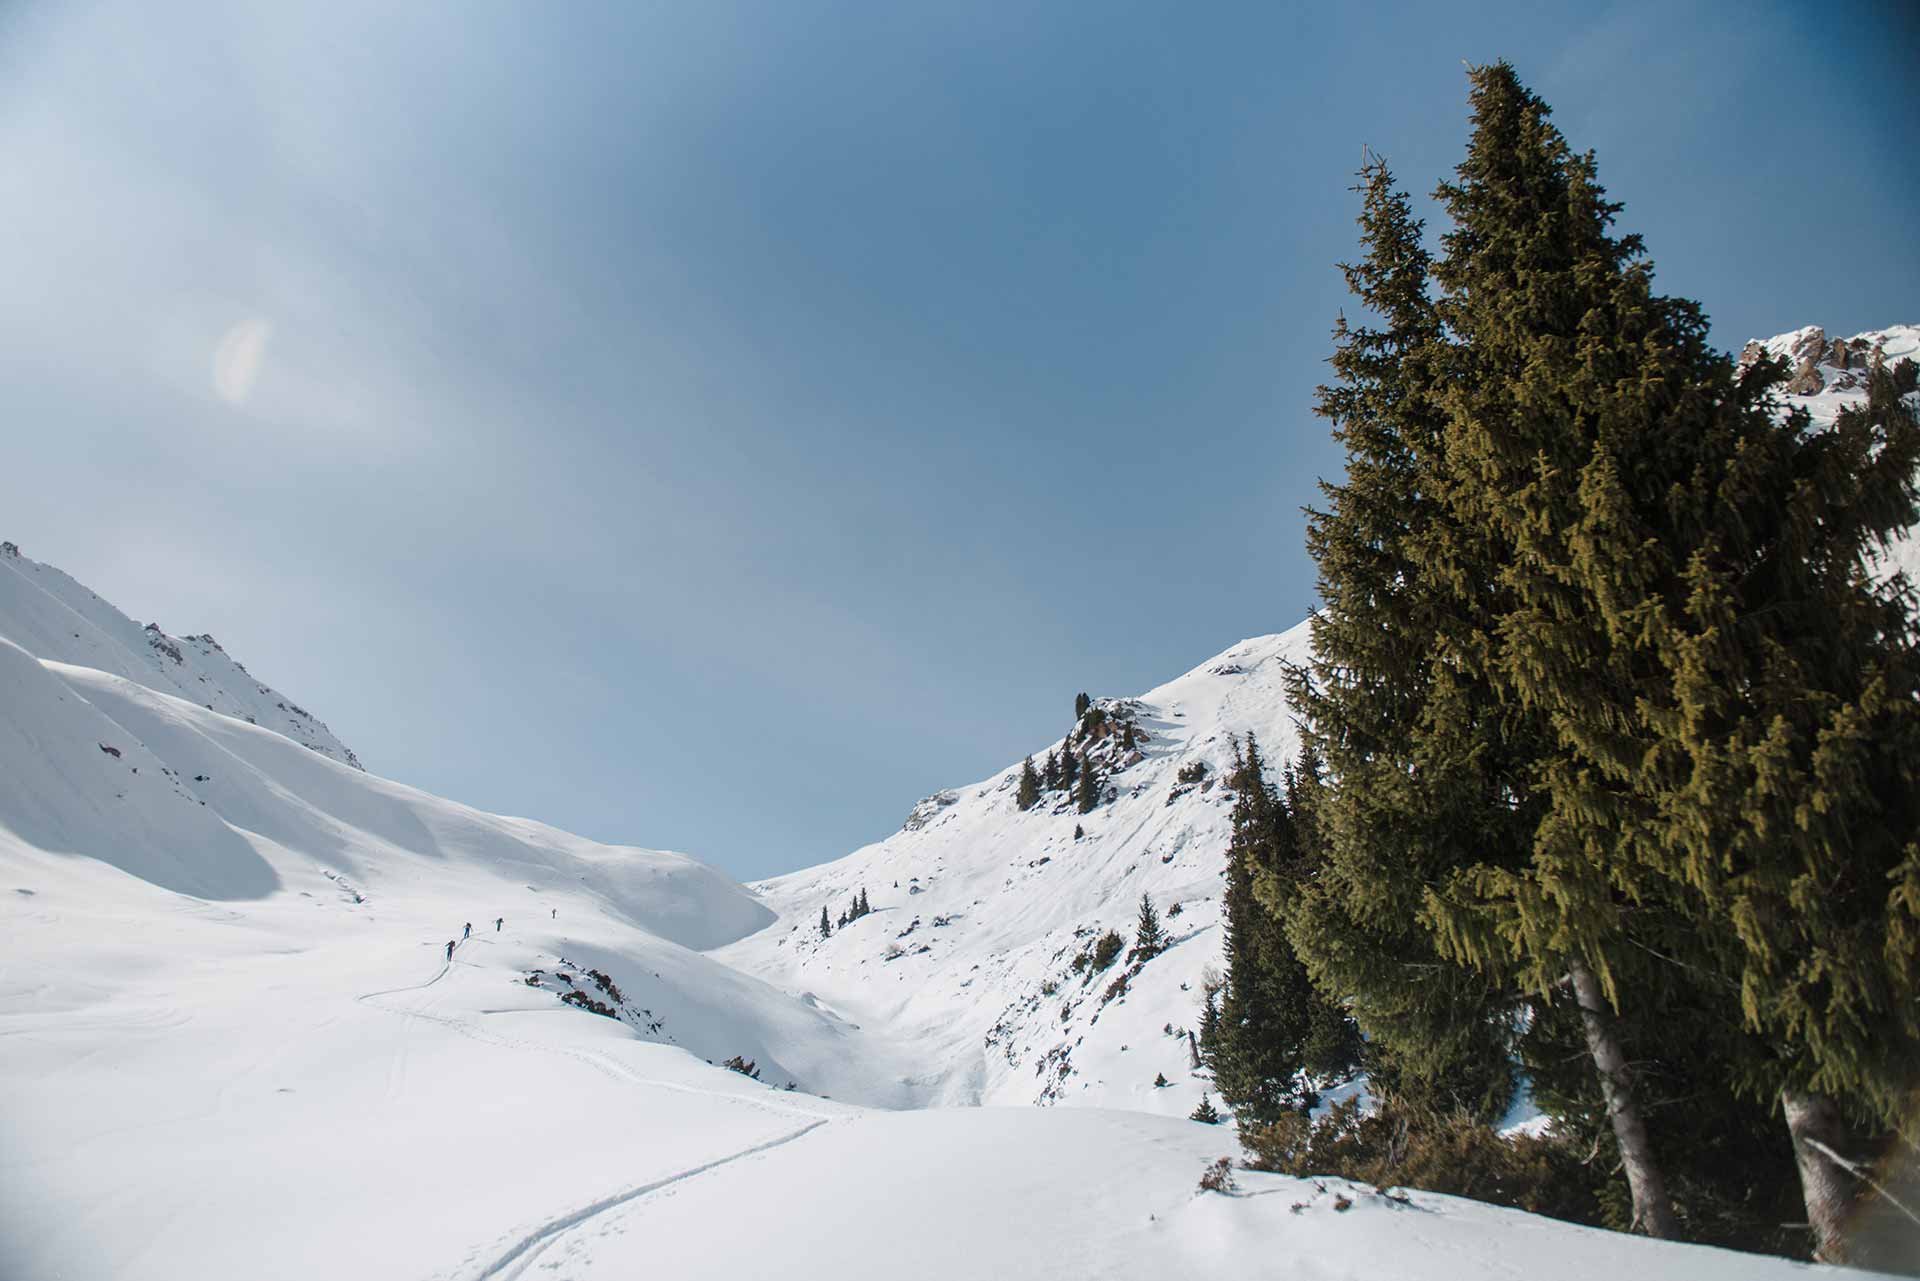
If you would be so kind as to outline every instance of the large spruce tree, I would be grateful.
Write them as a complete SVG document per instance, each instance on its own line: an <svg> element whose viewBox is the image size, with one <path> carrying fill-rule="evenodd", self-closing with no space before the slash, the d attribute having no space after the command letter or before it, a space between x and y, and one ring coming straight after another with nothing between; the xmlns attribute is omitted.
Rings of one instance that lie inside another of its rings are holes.
<svg viewBox="0 0 1920 1281"><path fill-rule="evenodd" d="M1782 369L1765 360L1742 372L1710 345L1698 305L1657 295L1639 238L1618 234L1592 156L1574 153L1509 66L1472 70L1473 131L1466 158L1438 195L1452 221L1437 263L1383 166L1362 170L1364 258L1345 275L1378 327L1341 323L1320 410L1347 451L1346 475L1308 522L1324 607L1313 619L1314 660L1291 690L1327 772L1313 873L1266 895L1321 990L1342 993L1369 1034L1376 1086L1404 1089L1400 1071L1437 1064L1456 1082L1485 1071L1489 1114L1524 1005L1529 1059L1544 1066L1554 1038L1577 1028L1591 1060L1590 1091L1564 1076L1544 1091L1570 1120L1599 1106L1630 1189L1632 1223L1655 1235L1705 1235L1768 1210L1703 1167L1698 1150L1740 1132L1757 1162L1782 1149L1753 1132L1755 1102L1784 1110L1822 1258L1843 1257L1838 1228L1851 1198L1846 1126L1896 1126L1920 1056L1920 679L1910 592L1872 576L1871 553L1916 517L1913 370L1875 370L1866 405L1823 433L1772 402ZM1717 1094L1656 1136L1636 1071L1658 1088ZM1662 1161L1678 1169L1690 1203L1676 1216Z"/></svg>
<svg viewBox="0 0 1920 1281"><path fill-rule="evenodd" d="M1425 886L1491 849L1518 860L1528 841L1528 815L1505 801L1516 751L1465 663L1479 648L1480 614L1493 571L1463 554L1471 540L1440 502L1444 420L1434 389L1444 351L1442 330L1429 290L1431 264L1418 220L1384 164L1371 161L1360 173L1362 257L1342 268L1350 288L1375 324L1340 319L1335 328L1334 382L1320 389L1317 408L1347 452L1344 480L1322 484L1326 507L1309 512L1307 542L1318 569L1322 607L1311 619L1314 660L1290 679L1290 700L1302 712L1304 740L1328 774L1313 873L1299 878L1290 897L1267 905L1285 918L1289 939L1321 990L1341 994L1368 1035L1369 1072L1375 1085L1418 1112L1462 1112L1490 1121L1504 1112L1513 1086L1508 1052L1522 999L1507 983L1439 955L1431 931L1420 923Z"/></svg>
<svg viewBox="0 0 1920 1281"><path fill-rule="evenodd" d="M1660 839L1651 852L1705 928L1747 1026L1766 1049L1734 1064L1747 1091L1779 1100L1793 1140L1818 1258L1848 1261L1844 1225L1864 1187L1847 1168L1853 1133L1909 1125L1920 1050L1920 696L1920 666L1908 583L1875 581L1870 560L1889 537L1913 524L1920 429L1909 400L1915 370L1874 370L1864 405L1843 413L1831 431L1811 432L1803 416L1749 431L1699 490L1705 531L1654 614L1660 681L1644 700L1651 751L1641 758L1634 782L1656 799ZM1784 370L1750 370L1741 385L1770 385Z"/></svg>
<svg viewBox="0 0 1920 1281"><path fill-rule="evenodd" d="M1694 449L1690 438L1722 412L1697 307L1653 296L1639 238L1609 231L1618 206L1606 200L1591 155L1575 155L1508 65L1473 69L1473 127L1465 159L1438 194L1453 221L1434 271L1445 332L1434 395L1445 414L1436 489L1460 538L1438 565L1443 578L1489 579L1475 591L1477 619L1458 665L1474 692L1471 716L1490 712L1517 750L1491 799L1522 817L1525 849L1490 849L1435 881L1426 891L1426 914L1443 953L1549 998L1565 985L1580 1013L1632 1195L1636 1225L1659 1237L1679 1232L1615 1014L1624 1003L1648 999L1647 985L1679 979L1632 946L1685 940L1679 917L1652 909L1652 874L1632 846L1644 816L1629 784L1594 767L1593 751L1631 752L1633 619L1602 616L1595 592L1638 599L1644 588L1628 560L1657 529L1615 528L1618 546L1596 536L1588 497L1611 483L1644 486L1656 499ZM1442 729L1464 748L1483 732L1471 719Z"/></svg>
<svg viewBox="0 0 1920 1281"><path fill-rule="evenodd" d="M1823 1257L1839 1258L1840 1171L1832 1156L1840 1112L1893 1123L1918 1041L1911 962L1916 912L1901 883L1915 875L1916 664L1908 599L1871 583L1865 561L1877 542L1913 521L1917 432L1886 371L1876 376L1868 407L1818 435L1771 403L1779 369L1762 365L1743 376L1712 346L1698 305L1657 295L1639 238L1616 234L1592 155L1574 154L1508 65L1473 72L1474 131L1465 162L1439 193L1454 223L1434 272L1445 333L1437 397L1446 412L1438 487L1466 566L1493 571L1492 590L1474 593L1484 621L1460 667L1484 687L1520 754L1500 798L1533 822L1525 859L1495 848L1429 887L1425 913L1443 952L1548 997L1566 984L1582 1020L1640 1226L1661 1236L1678 1230L1622 1030L1653 1025L1638 1012L1682 1000L1719 1003L1699 1029L1698 1052L1752 1092L1781 1092Z"/></svg>

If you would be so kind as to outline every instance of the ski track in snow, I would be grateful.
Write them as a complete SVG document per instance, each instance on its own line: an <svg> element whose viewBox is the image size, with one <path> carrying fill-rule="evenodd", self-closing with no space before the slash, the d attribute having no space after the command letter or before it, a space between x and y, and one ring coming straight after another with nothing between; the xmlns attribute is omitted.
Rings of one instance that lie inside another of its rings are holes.
<svg viewBox="0 0 1920 1281"><path fill-rule="evenodd" d="M554 1218L525 1236L492 1263L473 1275L474 1281L490 1281L498 1277L508 1281L520 1276L554 1240L564 1233L581 1226L600 1215L645 1196L746 1158L764 1153L793 1142L827 1125L832 1118L820 1118L783 1135L688 1169L596 1201L576 1211Z"/></svg>
<svg viewBox="0 0 1920 1281"><path fill-rule="evenodd" d="M486 1031L465 1020L411 1008L394 1008L380 998L431 989L450 974L458 956L444 963L431 978L421 983L361 994L355 1000L408 1021L419 1019L443 1026L476 1041L499 1048L561 1055L575 1060L623 1084L705 1097L784 1116L810 1118L807 1123L786 1133L667 1176L598 1199L578 1209L550 1218L519 1237L508 1249L475 1273L462 1273L472 1256L445 1276L469 1276L475 1281L517 1278L559 1236L616 1207L729 1164L792 1143L837 1118L829 1115L721 1091L700 1088L638 1075L607 1057L571 1047L547 1045ZM395 1058L404 1076L405 1039Z"/></svg>

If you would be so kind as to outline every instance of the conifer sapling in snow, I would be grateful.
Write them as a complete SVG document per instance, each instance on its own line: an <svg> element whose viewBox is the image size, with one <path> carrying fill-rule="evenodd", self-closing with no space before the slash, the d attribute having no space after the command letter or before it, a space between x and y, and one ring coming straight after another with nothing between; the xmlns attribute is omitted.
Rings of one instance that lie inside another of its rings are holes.
<svg viewBox="0 0 1920 1281"><path fill-rule="evenodd" d="M1089 813L1099 805L1104 784L1096 764L1091 758L1083 755L1079 764L1079 780L1076 792L1076 804L1080 813Z"/></svg>
<svg viewBox="0 0 1920 1281"><path fill-rule="evenodd" d="M1019 777L1016 799L1017 807L1023 811L1030 810L1038 802L1042 790L1040 777L1036 772L1031 757L1029 756L1023 760Z"/></svg>
<svg viewBox="0 0 1920 1281"><path fill-rule="evenodd" d="M1140 906L1135 945L1130 954L1130 959L1142 962L1149 961L1165 950L1166 942L1164 931L1158 914L1153 905L1149 894L1143 893Z"/></svg>

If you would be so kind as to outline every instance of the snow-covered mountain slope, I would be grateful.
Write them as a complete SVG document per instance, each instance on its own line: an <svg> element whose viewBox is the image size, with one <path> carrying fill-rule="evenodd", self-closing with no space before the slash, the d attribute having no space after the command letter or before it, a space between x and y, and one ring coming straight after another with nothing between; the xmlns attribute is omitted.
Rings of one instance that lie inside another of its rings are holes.
<svg viewBox="0 0 1920 1281"><path fill-rule="evenodd" d="M593 843L526 820L491 816L349 768L270 732L105 671L37 658L10 637L0 641L0 1170L0 1277L408 1278L824 1276L1187 1275L1281 1252L1313 1275L1454 1278L1553 1263L1568 1279L1803 1276L1794 1264L1602 1234L1439 1196L1397 1201L1338 1183L1243 1174L1240 1195L1197 1194L1199 1171L1232 1147L1226 1132L1182 1120L1097 1109L877 1112L840 1099L902 1104L927 1098L922 1041L854 1024L697 951L753 932L772 915L753 895L684 856ZM1225 666L1269 663L1282 645L1239 646L1218 672L1166 686L1145 726L1166 741L1241 695ZM1174 855L1149 883L1170 893L1203 876ZM710 1064L733 1054L757 1061L764 1083Z"/></svg>
<svg viewBox="0 0 1920 1281"><path fill-rule="evenodd" d="M1403 1201L1342 1183L1241 1173L1238 1195L1196 1194L1201 1167L1234 1149L1230 1132L1179 1119L1199 1096L1185 1037L1207 966L1217 964L1229 735L1254 732L1274 765L1294 754L1281 675L1306 652L1304 629L1248 641L1137 700L1104 701L1093 752L1110 774L1103 804L1083 816L1058 791L1025 813L1014 804L1017 767L921 804L906 830L838 862L746 889L682 854L597 844L530 820L494 816L368 774L310 718L259 715L284 700L185 645L177 663L147 633L63 575L8 555L0 561L0 1179L0 1278L681 1276L1187 1276L1282 1258L1299 1276L1441 1278L1553 1274L1574 1281L1839 1276L1786 1261L1645 1241L1418 1192ZM1075 963L1108 927L1130 934L1142 893L1162 911L1172 946L1134 969L1123 955L1098 975ZM820 908L838 916L863 889L874 910L819 940ZM876 1110L979 1101L1101 1104L1105 1107ZM737 1055L761 1080L713 1066Z"/></svg>
<svg viewBox="0 0 1920 1281"><path fill-rule="evenodd" d="M268 727L330 758L361 768L358 758L319 720L285 695L256 680L209 635L175 637L151 623L141 626L59 569L29 559L11 542L0 543L0 632L40 658L66 662L105 671L238 719Z"/></svg>
<svg viewBox="0 0 1920 1281"><path fill-rule="evenodd" d="M1205 1090L1186 1031L1195 1027L1204 972L1221 961L1220 896L1232 801L1224 786L1236 739L1252 732L1271 763L1292 757L1296 741L1284 690L1285 669L1309 656L1306 627L1245 641L1138 699L1095 704L1137 726L1135 751L1094 752L1120 766L1107 777L1109 801L1082 815L1067 792L1054 791L1028 812L1016 805L1020 765L922 802L904 830L836 862L755 885L781 922L717 953L723 960L815 997L850 1019L921 1047L926 1069L916 1086L933 1102L1076 1103L1186 1116ZM1115 981L1130 968L1124 955L1100 971L1082 957L1108 928L1132 938L1142 895L1151 896L1173 943L1114 991ZM863 889L873 910L822 939L818 926L823 906L836 918Z"/></svg>
<svg viewBox="0 0 1920 1281"><path fill-rule="evenodd" d="M779 923L720 952L725 960L818 999L866 1027L920 1047L924 1068L913 1088L937 1102L1088 1104L1185 1116L1208 1086L1184 1033L1196 1027L1204 973L1224 969L1219 904L1232 798L1224 788L1233 737L1256 735L1270 770L1293 758L1297 744L1282 680L1286 666L1308 658L1306 624L1285 633L1244 641L1156 691L1107 705L1133 711L1143 732L1140 759L1111 775L1112 801L1084 817L1061 792L1027 813L1016 806L1017 763L978 783L923 800L903 830L838 861L755 885L780 916ZM1796 373L1782 406L1803 408L1822 426L1863 396L1870 362L1920 358L1920 326L1898 326L1835 341L1816 326L1748 345L1746 360L1762 352L1786 358ZM1105 929L1131 937L1143 893L1161 910L1175 944L1111 992L1126 958L1100 973L1074 963ZM863 889L875 910L823 939L818 928L823 906L835 920ZM1920 540L1909 538L1891 548L1890 563L1920 582ZM1038 746L1035 761L1061 744Z"/></svg>

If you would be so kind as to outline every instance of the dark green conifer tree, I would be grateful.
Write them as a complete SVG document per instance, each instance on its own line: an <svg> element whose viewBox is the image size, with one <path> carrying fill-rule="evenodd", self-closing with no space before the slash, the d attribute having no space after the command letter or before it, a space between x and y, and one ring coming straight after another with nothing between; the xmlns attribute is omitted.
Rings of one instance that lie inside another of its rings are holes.
<svg viewBox="0 0 1920 1281"><path fill-rule="evenodd" d="M1062 786L1061 766L1058 753L1049 750L1042 771L1043 791L1050 792L1056 790Z"/></svg>
<svg viewBox="0 0 1920 1281"><path fill-rule="evenodd" d="M1761 1047L1728 1057L1745 1091L1781 1106L1790 1133L1818 1258L1832 1263L1886 1261L1851 1257L1845 1226L1866 1189L1843 1162L1864 1166L1859 1134L1910 1127L1920 1045L1920 658L1908 584L1875 582L1867 563L1891 536L1913 524L1920 426L1898 386L1912 371L1874 371L1865 403L1822 433L1757 412L1738 423L1735 446L1696 465L1714 484L1693 487L1706 536L1634 613L1652 621L1658 659L1640 692L1649 750L1620 771L1656 804L1651 837L1640 843L1681 893L1683 910L1701 926L1746 1027ZM1743 379L1768 385L1783 372L1774 368Z"/></svg>
<svg viewBox="0 0 1920 1281"><path fill-rule="evenodd" d="M1346 450L1345 478L1322 485L1327 507L1309 512L1308 547L1318 566L1322 608L1312 617L1313 661L1290 677L1290 701L1302 711L1304 739L1328 774L1310 875L1296 876L1288 898L1267 904L1285 917L1289 940L1320 990L1341 993L1369 1038L1368 1069L1375 1086L1415 1112L1466 1112L1489 1122L1504 1112L1512 1087L1508 1050L1523 998L1511 984L1440 956L1430 929L1420 923L1428 883L1492 849L1517 860L1528 846L1528 816L1512 804L1519 752L1470 667L1485 635L1480 598L1495 571L1471 559L1472 533L1459 529L1442 503L1445 417L1435 391L1445 338L1428 289L1431 263L1409 201L1383 164L1372 160L1360 171L1362 258L1341 270L1374 326L1341 320L1335 326L1334 382L1319 391L1317 408Z"/></svg>
<svg viewBox="0 0 1920 1281"><path fill-rule="evenodd" d="M1203 1091L1202 1099L1190 1115L1189 1119L1209 1125L1217 1125L1221 1119L1221 1115L1211 1102L1210 1098L1207 1093Z"/></svg>
<svg viewBox="0 0 1920 1281"><path fill-rule="evenodd" d="M1130 953L1130 959L1143 962L1153 959L1166 949L1166 938L1164 928L1149 894L1143 893L1140 906L1134 946Z"/></svg>
<svg viewBox="0 0 1920 1281"><path fill-rule="evenodd" d="M1084 718L1091 704L1090 696L1083 691L1076 696L1074 714L1076 722Z"/></svg>
<svg viewBox="0 0 1920 1281"><path fill-rule="evenodd" d="M1639 238L1617 235L1592 156L1574 154L1508 65L1473 71L1474 130L1466 159L1439 194L1454 222L1436 276L1443 337L1424 343L1424 386L1411 403L1440 414L1438 450L1416 465L1412 492L1438 505L1399 579L1438 621L1412 734L1414 760L1467 766L1446 780L1481 837L1424 869L1422 918L1444 958L1473 966L1489 983L1571 1003L1583 1028L1640 1228L1667 1237L1680 1228L1630 1063L1659 1032L1652 1010L1706 1002L1701 1050L1754 1093L1778 1092L1797 1141L1808 1208L1825 1257L1838 1258L1839 1167L1823 1156L1843 1110L1886 1124L1898 1115L1919 1037L1911 971L1917 909L1900 884L1914 873L1915 662L1909 601L1873 586L1862 564L1872 546L1912 520L1920 436L1885 393L1829 434L1775 421L1767 397L1779 371L1762 365L1742 376L1711 346L1697 305L1655 295ZM1404 690L1392 674L1348 665L1335 679L1363 690L1370 674ZM1353 617L1391 629L1393 613L1368 606ZM1353 792L1346 765L1332 756L1341 792Z"/></svg>
<svg viewBox="0 0 1920 1281"><path fill-rule="evenodd" d="M1089 813L1099 805L1104 784L1096 762L1089 756L1083 754L1078 765L1078 781L1076 793L1076 803L1080 813Z"/></svg>
<svg viewBox="0 0 1920 1281"><path fill-rule="evenodd" d="M1069 790L1074 788L1080 772L1080 759L1070 746L1063 746L1060 763L1062 787Z"/></svg>
<svg viewBox="0 0 1920 1281"><path fill-rule="evenodd" d="M823 904L819 925L821 938L831 937L832 929L828 907Z"/></svg>
<svg viewBox="0 0 1920 1281"><path fill-rule="evenodd" d="M1022 811L1030 810L1038 802L1041 792L1041 780L1035 769L1031 757L1027 756L1023 761L1019 777L1016 801L1017 807Z"/></svg>
<svg viewBox="0 0 1920 1281"><path fill-rule="evenodd" d="M1321 996L1293 950L1280 919L1256 898L1255 883L1262 880L1276 894L1301 864L1301 834L1285 801L1267 780L1257 744L1250 734L1243 746L1236 742L1234 770L1228 781L1236 796L1223 902L1227 970L1215 1015L1210 1000L1202 1015L1203 1030L1211 1017L1210 1062L1223 1098L1246 1125L1272 1123L1282 1112L1312 1106L1316 1086L1351 1075L1360 1059L1360 1037L1339 1005Z"/></svg>

